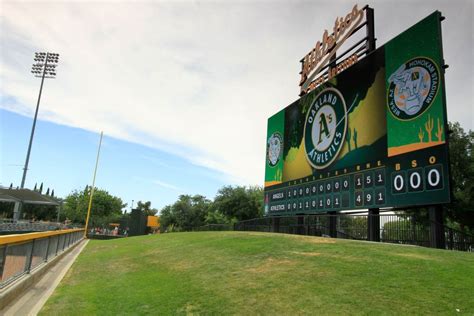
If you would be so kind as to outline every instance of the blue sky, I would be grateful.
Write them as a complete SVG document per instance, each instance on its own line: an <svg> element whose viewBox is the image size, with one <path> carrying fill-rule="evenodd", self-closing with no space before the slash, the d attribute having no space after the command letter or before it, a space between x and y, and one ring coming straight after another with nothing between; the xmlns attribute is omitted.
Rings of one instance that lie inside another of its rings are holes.
<svg viewBox="0 0 474 316"><path fill-rule="evenodd" d="M296 100L299 94L300 60L320 39L325 29L331 29L337 16L345 16L354 6L354 1L309 1L66 1L0 1L0 184L6 186L20 183L40 82L30 73L34 52L47 51L60 54L57 78L45 82L27 180L28 188L38 182L55 189L57 195L64 196L91 183L100 130L105 134L96 185L121 198L130 205L132 200L151 200L154 207L160 208L175 201L179 194L202 194L211 199L223 185L263 185L267 118ZM446 18L442 25L444 57L449 67L446 73L446 92L449 120L460 122L465 129L474 129L472 57L474 53L473 4L472 0L430 0L402 1L367 1L375 11L375 29L378 47L438 9Z"/></svg>
<svg viewBox="0 0 474 316"><path fill-rule="evenodd" d="M181 158L152 148L120 140L104 135L95 186L108 190L112 194L120 197L130 207L133 200L151 201L154 207L160 208L175 201L180 194L201 194L211 198L215 195L216 189L226 184L221 174L209 169L193 165ZM44 191L48 187L55 190L55 195L64 197L74 189L83 189L85 185L91 184L100 134L45 121L38 121L27 176L26 187L33 188L35 184L44 183ZM32 119L9 111L0 110L2 137L1 153L2 151L0 185L9 186L12 181L15 186L20 184L31 129Z"/></svg>

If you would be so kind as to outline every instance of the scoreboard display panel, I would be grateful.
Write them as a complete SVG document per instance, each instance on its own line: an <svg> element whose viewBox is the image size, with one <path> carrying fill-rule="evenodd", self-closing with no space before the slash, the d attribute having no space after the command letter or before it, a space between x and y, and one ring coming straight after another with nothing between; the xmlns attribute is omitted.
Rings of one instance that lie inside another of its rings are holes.
<svg viewBox="0 0 474 316"><path fill-rule="evenodd" d="M265 210L267 215L304 214L355 209L402 207L437 204L450 202L448 152L446 140L447 124L444 85L440 17L440 12L435 12L386 44L282 110L269 118L267 129L267 148L265 178Z"/></svg>

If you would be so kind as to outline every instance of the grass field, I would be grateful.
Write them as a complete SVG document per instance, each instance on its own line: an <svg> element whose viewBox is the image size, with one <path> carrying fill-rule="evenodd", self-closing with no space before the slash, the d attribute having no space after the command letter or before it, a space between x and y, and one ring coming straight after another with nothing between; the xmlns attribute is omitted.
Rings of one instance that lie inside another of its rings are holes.
<svg viewBox="0 0 474 316"><path fill-rule="evenodd" d="M280 234L241 232L202 232L198 233L178 233L138 237L104 241L91 240L40 313L41 315L70 315L164 315L173 314L206 315L239 314L243 315L346 314L410 314L431 315L435 314L474 315L474 254L416 247Z"/></svg>

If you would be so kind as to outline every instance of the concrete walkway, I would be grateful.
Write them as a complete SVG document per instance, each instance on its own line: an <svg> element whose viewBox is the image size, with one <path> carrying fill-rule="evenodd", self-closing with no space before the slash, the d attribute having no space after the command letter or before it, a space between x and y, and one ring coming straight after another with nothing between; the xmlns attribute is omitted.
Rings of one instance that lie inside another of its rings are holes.
<svg viewBox="0 0 474 316"><path fill-rule="evenodd" d="M23 295L5 307L5 309L1 311L3 315L7 316L14 315L37 315L43 306L51 295L83 249L87 244L89 240L84 240L68 253L63 256L54 266L49 269L40 280L25 291Z"/></svg>

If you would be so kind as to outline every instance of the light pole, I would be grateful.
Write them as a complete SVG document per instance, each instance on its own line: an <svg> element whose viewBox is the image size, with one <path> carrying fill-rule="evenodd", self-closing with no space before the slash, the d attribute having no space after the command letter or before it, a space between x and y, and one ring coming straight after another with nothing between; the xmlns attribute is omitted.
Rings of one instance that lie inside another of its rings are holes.
<svg viewBox="0 0 474 316"><path fill-rule="evenodd" d="M28 168L29 159L31 151L32 144L39 107L42 91L44 80L46 78L55 78L56 72L56 68L59 58L59 54L52 53L36 52L34 60L36 62L32 67L31 71L36 77L41 78L41 83L38 97L34 119L32 127L26 159L21 183L21 188L23 189L25 184L26 176Z"/></svg>

